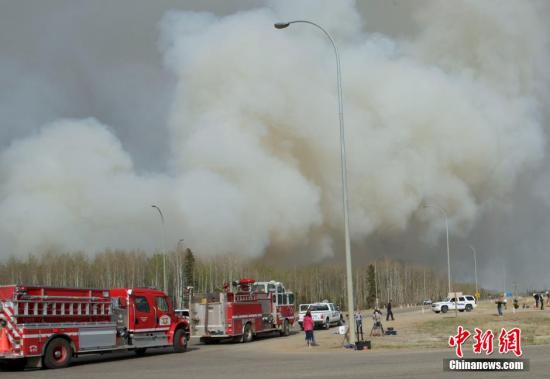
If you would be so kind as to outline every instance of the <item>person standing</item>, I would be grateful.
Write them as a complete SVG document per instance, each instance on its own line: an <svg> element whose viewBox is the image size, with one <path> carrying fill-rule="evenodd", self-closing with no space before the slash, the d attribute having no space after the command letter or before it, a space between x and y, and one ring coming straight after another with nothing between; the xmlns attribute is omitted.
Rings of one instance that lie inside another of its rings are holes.
<svg viewBox="0 0 550 379"><path fill-rule="evenodd" d="M499 296L496 302L497 306L498 317L499 316L503 316L503 310L502 310L504 302L504 296Z"/></svg>
<svg viewBox="0 0 550 379"><path fill-rule="evenodd" d="M376 335L384 335L384 329L381 322L382 314L382 312L377 308L375 308L375 309L372 316L373 320L373 326L370 334L371 336Z"/></svg>
<svg viewBox="0 0 550 379"><path fill-rule="evenodd" d="M539 295L538 293L534 293L533 296L535 300L535 308L538 308L539 306Z"/></svg>
<svg viewBox="0 0 550 379"><path fill-rule="evenodd" d="M539 297L540 305L540 310L544 310L544 296L542 292L541 292Z"/></svg>
<svg viewBox="0 0 550 379"><path fill-rule="evenodd" d="M357 311L355 314L356 332L357 337L360 337L362 341L363 337L363 330L362 325L363 317L360 311Z"/></svg>
<svg viewBox="0 0 550 379"><path fill-rule="evenodd" d="M386 321L389 321L390 316L392 321L394 320L394 318L392 310L392 300L389 300L386 307L387 314L386 315Z"/></svg>
<svg viewBox="0 0 550 379"><path fill-rule="evenodd" d="M305 315L303 319L303 327L305 332L305 336L306 344L309 347L314 345L315 344L313 331L314 329L314 323L310 310L308 310Z"/></svg>

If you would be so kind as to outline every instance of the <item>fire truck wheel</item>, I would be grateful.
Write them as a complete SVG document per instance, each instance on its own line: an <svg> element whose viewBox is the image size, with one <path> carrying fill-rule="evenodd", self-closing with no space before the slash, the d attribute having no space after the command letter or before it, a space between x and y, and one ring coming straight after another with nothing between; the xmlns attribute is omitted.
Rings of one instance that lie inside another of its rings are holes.
<svg viewBox="0 0 550 379"><path fill-rule="evenodd" d="M68 341L63 338L55 338L50 341L46 348L43 359L44 368L45 367L49 369L54 369L67 367L70 363L72 358L72 349Z"/></svg>
<svg viewBox="0 0 550 379"><path fill-rule="evenodd" d="M253 335L251 325L250 323L247 323L245 326L242 339L243 343L251 342L253 338Z"/></svg>
<svg viewBox="0 0 550 379"><path fill-rule="evenodd" d="M137 356L141 356L145 355L147 349L145 348L138 348L134 350L134 351Z"/></svg>
<svg viewBox="0 0 550 379"><path fill-rule="evenodd" d="M187 349L187 341L186 334L184 329L179 329L175 331L173 339L173 346L174 352L178 353L182 353L186 351Z"/></svg>

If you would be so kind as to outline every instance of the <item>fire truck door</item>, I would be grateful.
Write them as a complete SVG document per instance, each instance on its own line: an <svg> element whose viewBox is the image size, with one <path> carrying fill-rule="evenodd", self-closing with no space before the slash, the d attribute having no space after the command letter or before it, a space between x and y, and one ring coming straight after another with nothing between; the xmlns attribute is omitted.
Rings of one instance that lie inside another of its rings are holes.
<svg viewBox="0 0 550 379"><path fill-rule="evenodd" d="M172 321L170 315L170 302L168 298L164 296L155 296L156 318L155 323L156 321L156 327L161 328L165 328L170 326Z"/></svg>
<svg viewBox="0 0 550 379"><path fill-rule="evenodd" d="M156 328L155 310L150 298L144 294L135 294L133 298L134 302L134 307L135 311L134 316L134 323L136 331L144 330L150 330Z"/></svg>

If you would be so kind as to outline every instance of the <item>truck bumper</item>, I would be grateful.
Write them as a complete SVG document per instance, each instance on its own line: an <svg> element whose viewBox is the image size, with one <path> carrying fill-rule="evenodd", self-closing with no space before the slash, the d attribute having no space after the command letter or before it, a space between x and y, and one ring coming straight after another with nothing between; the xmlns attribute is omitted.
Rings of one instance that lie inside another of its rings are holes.
<svg viewBox="0 0 550 379"><path fill-rule="evenodd" d="M4 360L19 359L23 358L23 355L11 352L3 352L5 353L0 353L0 360Z"/></svg>

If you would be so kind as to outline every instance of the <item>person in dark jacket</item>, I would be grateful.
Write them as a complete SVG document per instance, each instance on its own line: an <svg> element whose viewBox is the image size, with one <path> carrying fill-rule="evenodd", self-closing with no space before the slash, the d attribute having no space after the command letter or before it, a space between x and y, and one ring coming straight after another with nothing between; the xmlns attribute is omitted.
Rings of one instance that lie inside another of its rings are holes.
<svg viewBox="0 0 550 379"><path fill-rule="evenodd" d="M391 300L387 303L386 309L387 313L386 316L386 321L389 321L390 317L393 322L394 318L392 310L392 303L391 305L392 300Z"/></svg>

